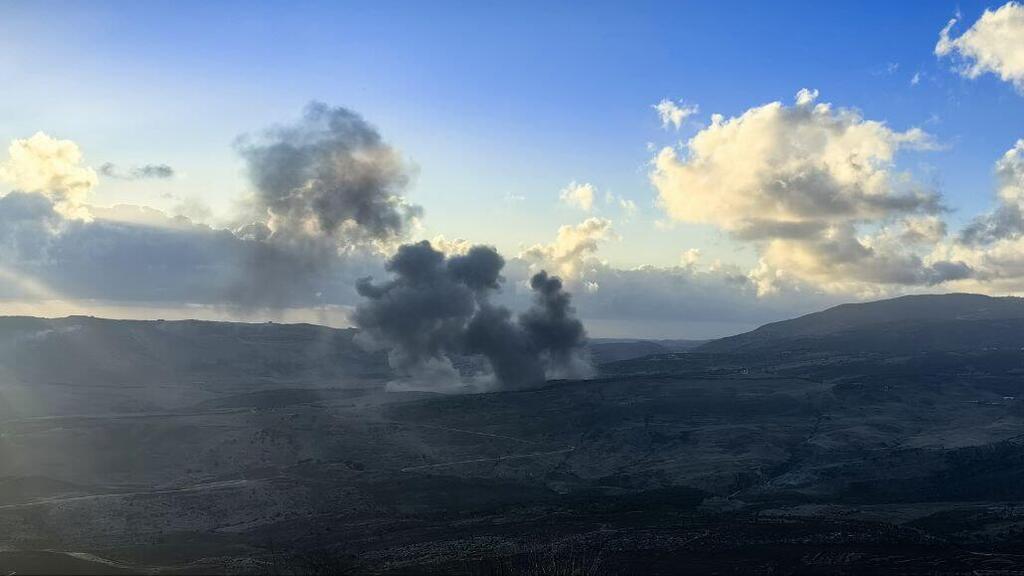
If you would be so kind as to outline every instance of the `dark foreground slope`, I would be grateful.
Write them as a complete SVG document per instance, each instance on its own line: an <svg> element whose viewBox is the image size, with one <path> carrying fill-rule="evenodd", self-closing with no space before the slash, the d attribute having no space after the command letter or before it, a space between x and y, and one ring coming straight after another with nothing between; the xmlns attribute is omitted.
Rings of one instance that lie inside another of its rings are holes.
<svg viewBox="0 0 1024 576"><path fill-rule="evenodd" d="M105 410L47 415L42 405L0 418L0 568L24 574L74 569L86 574L121 571L175 574L236 573L674 574L679 573L1020 573L1024 542L1024 407L1019 400L1024 352L976 349L891 355L878 352L715 353L662 354L604 364L594 381L556 381L539 390L456 396L383 390L387 376L338 376L334 383L289 377L276 387L270 374L222 382L213 374L202 389L185 380L161 380L162 389L176 390L173 403L119 411L102 401L151 386L142 371L138 380L90 388L90 400ZM3 380L0 395L16 390L25 407L37 382ZM52 389L76 390L74 381Z"/></svg>

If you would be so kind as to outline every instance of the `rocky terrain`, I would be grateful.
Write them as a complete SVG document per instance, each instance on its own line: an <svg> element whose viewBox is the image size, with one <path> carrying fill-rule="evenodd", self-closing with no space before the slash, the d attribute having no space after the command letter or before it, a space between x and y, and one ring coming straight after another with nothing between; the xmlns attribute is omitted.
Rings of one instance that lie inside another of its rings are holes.
<svg viewBox="0 0 1024 576"><path fill-rule="evenodd" d="M337 573L569 574L780 573L1018 573L1024 569L1024 399L1024 305L1017 300L950 294L845 306L680 352L659 341L592 341L600 373L589 381L550 381L541 389L461 395L387 391L389 373L382 354L364 352L352 331L297 325L5 318L0 320L0 565L4 573L302 574Z"/></svg>

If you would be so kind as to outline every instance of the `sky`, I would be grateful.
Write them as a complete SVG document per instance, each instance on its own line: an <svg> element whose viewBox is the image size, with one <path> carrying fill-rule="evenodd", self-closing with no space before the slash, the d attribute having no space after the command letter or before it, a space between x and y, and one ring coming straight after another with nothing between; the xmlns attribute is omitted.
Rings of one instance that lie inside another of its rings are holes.
<svg viewBox="0 0 1024 576"><path fill-rule="evenodd" d="M0 195L0 303L12 313L301 319L344 325L345 311L360 301L352 286L359 275L384 275L383 262L400 242L428 238L454 252L479 243L495 246L508 260L506 297L514 303L523 277L542 267L563 276L592 335L712 338L844 301L922 292L972 291L999 295L1024 293L1024 227L1018 203L1024 193L1024 32L1024 6L1010 2L548 3L298 2L4 2L0 6ZM311 163L331 157L333 181L352 183L335 160L343 153L349 170L376 170L381 195L417 208L408 214L385 202L373 204L402 225L368 233L358 211L341 211L352 226L327 229L315 205L287 203L255 179L274 144L296 144L300 127ZM354 114L379 143L356 145L337 134L311 145L315 122L328 122L338 110ZM304 266L253 273L253 254L269 246ZM241 232L252 222L266 225L266 235ZM310 102L319 102L330 112L311 119Z"/></svg>

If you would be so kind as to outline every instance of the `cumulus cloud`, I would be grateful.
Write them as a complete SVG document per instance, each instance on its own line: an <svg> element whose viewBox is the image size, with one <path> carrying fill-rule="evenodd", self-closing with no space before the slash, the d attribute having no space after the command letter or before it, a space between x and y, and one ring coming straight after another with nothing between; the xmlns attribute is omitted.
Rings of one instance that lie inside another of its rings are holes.
<svg viewBox="0 0 1024 576"><path fill-rule="evenodd" d="M0 179L20 191L41 193L54 201L57 211L70 218L89 219L89 213L85 205L90 193L97 183L98 177L94 170L82 164L82 152L73 141L56 139L40 131L28 138L13 140L8 149L8 159L0 164Z"/></svg>
<svg viewBox="0 0 1024 576"><path fill-rule="evenodd" d="M701 251L696 248L689 248L691 249L684 250L680 257L680 262L682 266L690 268L696 265L699 261L701 257Z"/></svg>
<svg viewBox="0 0 1024 576"><path fill-rule="evenodd" d="M902 228L899 232L898 239L909 244L936 244L943 240L947 234L947 226L945 222L937 216L931 215L926 216L914 216L906 218L900 223Z"/></svg>
<svg viewBox="0 0 1024 576"><path fill-rule="evenodd" d="M514 321L508 309L493 303L491 299L503 281L504 259L491 247L473 246L465 254L447 257L426 241L402 245L385 266L393 279L376 285L367 277L357 284L358 293L366 299L356 310L353 318L369 341L387 349L390 364L403 376L426 382L436 387L464 380L451 361L455 355L477 355L486 359L491 374L503 388L521 388L540 385L547 376L578 376L590 369L584 357L585 333L559 280L542 271L532 277L533 304Z"/></svg>
<svg viewBox="0 0 1024 576"><path fill-rule="evenodd" d="M991 212L976 218L964 228L961 234L961 241L970 245L988 244L1002 239L1014 239L1024 233L1024 139L1021 139L996 162L995 169L997 185L997 207Z"/></svg>
<svg viewBox="0 0 1024 576"><path fill-rule="evenodd" d="M957 57L961 63L957 70L965 77L976 78L982 74L991 73L1014 85L1018 91L1024 93L1024 5L1012 1L993 11L986 9L982 16L958 38L951 37L952 28L956 25L958 19L952 19L941 32L934 53L940 57Z"/></svg>
<svg viewBox="0 0 1024 576"><path fill-rule="evenodd" d="M99 171L100 175L111 178L126 180L165 179L169 179L174 177L175 173L174 169L170 166L166 164L147 164L139 166L135 166L126 171L124 171L114 164L107 162L100 166Z"/></svg>
<svg viewBox="0 0 1024 576"><path fill-rule="evenodd" d="M664 128L672 126L678 131L686 119L699 112L699 107L696 105L688 105L680 101L678 103L668 99L664 99L652 106L657 112Z"/></svg>
<svg viewBox="0 0 1024 576"><path fill-rule="evenodd" d="M574 181L560 191L560 200L567 205L575 207L586 212L590 212L593 207L596 194L596 188L593 184L587 183L578 183Z"/></svg>
<svg viewBox="0 0 1024 576"><path fill-rule="evenodd" d="M855 110L834 109L828 103L815 104L816 92L801 90L793 108L775 102L748 110L743 115L725 120L719 115L687 143L682 156L673 147L662 148L655 160L652 180L669 215L681 221L713 223L733 232L764 223L838 222L883 216L895 212L935 212L939 207L937 195L921 189L900 190L892 171L893 158L899 148L927 146L930 137L918 128L898 133L880 122L863 119Z"/></svg>
<svg viewBox="0 0 1024 576"><path fill-rule="evenodd" d="M435 236L430 242L433 247L448 256L465 255L474 245L470 242L461 238L448 239L445 235L441 234Z"/></svg>
<svg viewBox="0 0 1024 576"><path fill-rule="evenodd" d="M795 99L797 106L805 106L813 104L820 94L817 89L812 89L802 88L797 93Z"/></svg>
<svg viewBox="0 0 1024 576"><path fill-rule="evenodd" d="M958 289L1002 293L1021 293L1024 289L1024 140L1019 140L995 162L996 194L996 207L988 213L978 216L962 229L956 243L937 246L935 250L936 257L963 260L976 272L971 278L958 284Z"/></svg>
<svg viewBox="0 0 1024 576"><path fill-rule="evenodd" d="M863 118L858 112L818 102L818 91L801 89L791 107L775 102L750 109L739 116L726 119L718 114L679 151L669 146L660 151L654 161L651 176L663 208L674 220L714 224L740 240L756 244L762 260L753 274L762 293L776 290L781 277L810 282L836 290L852 290L856 284L885 283L906 284L939 282L948 274L963 274L962 268L931 267L903 244L889 240L891 229L875 234L858 230L863 226L883 226L896 219L932 216L942 211L939 195L915 183L908 175L895 172L894 155L902 149L933 147L930 136L918 128L898 132L879 122ZM921 233L924 221L915 224Z"/></svg>
<svg viewBox="0 0 1024 576"><path fill-rule="evenodd" d="M518 257L528 262L535 268L550 268L556 270L562 277L573 280L578 278L587 260L595 255L601 243L616 237L611 221L607 219L591 217L576 225L564 225L559 227L555 240L547 244L537 244L520 253Z"/></svg>

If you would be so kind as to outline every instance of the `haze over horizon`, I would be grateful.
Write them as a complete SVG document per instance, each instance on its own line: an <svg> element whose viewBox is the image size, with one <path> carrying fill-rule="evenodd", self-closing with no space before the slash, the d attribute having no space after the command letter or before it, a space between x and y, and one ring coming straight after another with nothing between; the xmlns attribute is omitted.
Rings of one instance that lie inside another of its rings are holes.
<svg viewBox="0 0 1024 576"><path fill-rule="evenodd" d="M542 269L560 278L591 337L717 338L840 303L923 293L1024 294L1024 7L1017 2L939 2L885 6L742 5L742 17L724 18L709 5L462 6L448 18L430 17L437 6L396 3L305 4L300 18L284 4L8 2L0 10L0 81L15 88L1 96L0 156L0 315L300 321L347 327L362 298L355 287L360 278L389 279L385 265L401 245L426 240L447 258L465 256L473 245L493 246L504 259L503 282L475 305L523 311L535 300L528 280Z"/></svg>

